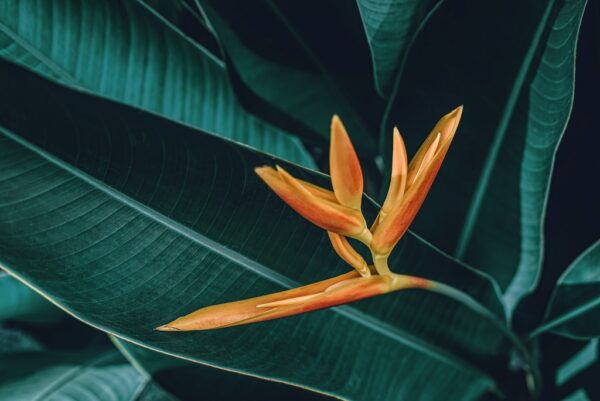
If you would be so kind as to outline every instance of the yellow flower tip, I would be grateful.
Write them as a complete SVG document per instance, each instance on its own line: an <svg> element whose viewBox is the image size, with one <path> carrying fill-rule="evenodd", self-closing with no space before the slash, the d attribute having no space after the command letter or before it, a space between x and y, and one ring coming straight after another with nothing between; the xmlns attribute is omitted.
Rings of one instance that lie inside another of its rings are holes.
<svg viewBox="0 0 600 401"><path fill-rule="evenodd" d="M363 190L363 177L360 163L354 148L340 118L334 114L331 124L330 159L330 172L334 193L340 204L355 209L360 210Z"/></svg>

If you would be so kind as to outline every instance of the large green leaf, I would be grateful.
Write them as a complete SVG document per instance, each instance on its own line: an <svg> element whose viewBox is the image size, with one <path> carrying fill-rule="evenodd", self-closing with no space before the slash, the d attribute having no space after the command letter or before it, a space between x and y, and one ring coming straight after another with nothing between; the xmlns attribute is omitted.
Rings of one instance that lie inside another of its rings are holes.
<svg viewBox="0 0 600 401"><path fill-rule="evenodd" d="M367 118L372 119L373 115L366 112L372 105L365 101L366 95L353 96L345 91L333 74L324 67L321 60L312 50L305 37L299 33L283 9L285 5L267 0L251 2L199 0L201 5L230 61L232 72L251 93L274 110L291 118L295 123L307 126L306 132L311 132L328 141L330 121L333 114L339 114L353 138L355 144L365 156L372 157L376 152L376 126L368 123ZM337 15L327 14L328 30L333 30ZM354 53L348 55L348 63L359 63L355 45ZM341 76L347 67L342 64L336 74ZM337 3L338 9L348 5L355 9L355 5L349 2L344 5ZM363 83L353 76L354 88ZM319 8L328 6L326 0ZM337 54L335 49L329 49L330 53ZM251 103L260 103L256 98Z"/></svg>
<svg viewBox="0 0 600 401"><path fill-rule="evenodd" d="M64 88L12 64L0 60L0 183L0 265L67 311L91 325L132 342L179 357L266 378L298 384L349 399L408 399L434 400L443 395L456 400L473 399L486 390L498 386L507 373L508 359L515 347L525 369L535 369L505 328L497 290L485 276L455 261L412 234L406 235L391 258L391 265L395 271L420 275L449 285L443 294L417 290L400 292L338 308L265 323L206 332L168 333L153 331L156 326L202 306L273 292L340 274L348 269L335 255L324 232L308 223L279 200L253 173L255 165L281 163L297 176L325 185L326 177L300 168L223 139L120 104ZM375 205L366 198L365 211L370 219L375 215ZM509 384L499 390L511 392Z"/></svg>
<svg viewBox="0 0 600 401"><path fill-rule="evenodd" d="M276 401L280 400L293 401L323 401L332 399L323 395L300 388L260 379L190 362L140 347L129 342L111 336L112 340L128 361L134 366L145 376L151 378L156 385L181 401L195 401L201 398L209 398L215 401L223 400L248 399L266 401Z"/></svg>
<svg viewBox="0 0 600 401"><path fill-rule="evenodd" d="M59 352L33 352L10 355L0 355L0 398L4 401L29 401L33 400L56 401L133 401L137 395L142 390L145 383L141 375L123 359L116 350L100 352L95 351Z"/></svg>
<svg viewBox="0 0 600 401"><path fill-rule="evenodd" d="M4 327L4 326L0 324L0 355L32 351L40 351L43 349L42 345L31 336L20 329Z"/></svg>
<svg viewBox="0 0 600 401"><path fill-rule="evenodd" d="M0 270L0 322L10 319L14 319L35 322L46 322L53 321L64 314L38 294Z"/></svg>
<svg viewBox="0 0 600 401"><path fill-rule="evenodd" d="M371 52L372 61L374 70L375 84L379 93L384 97L388 97L391 91L402 60L413 37L435 0L356 0L358 5Z"/></svg>
<svg viewBox="0 0 600 401"><path fill-rule="evenodd" d="M316 166L298 139L246 112L237 101L227 77L224 65L205 50L181 34L167 22L140 3L133 1L99 1L63 0L48 2L26 1L7 1L0 3L0 56L21 64L58 81L154 112L175 120L201 128L250 145L289 160L311 167Z"/></svg>
<svg viewBox="0 0 600 401"><path fill-rule="evenodd" d="M415 231L458 258L492 275L503 289L505 302L510 312L521 297L532 290L538 280L543 250L542 226L549 183L555 153L569 116L572 105L575 45L586 0L520 2L520 1L489 2L474 1L444 3L428 21L414 43L396 89L397 94L388 111L383 133L384 152L388 149L393 125L398 125L405 136L409 151L414 151L433 125L434 120L462 102L465 107L461 126L436 183L414 225Z"/></svg>
<svg viewBox="0 0 600 401"><path fill-rule="evenodd" d="M135 401L180 401L172 396L157 385L153 381L148 381L145 386L143 390L139 393L135 399Z"/></svg>
<svg viewBox="0 0 600 401"><path fill-rule="evenodd" d="M556 383L559 387L564 384L569 380L579 373L584 370L597 361L599 356L598 351L598 337L589 341L588 344L557 369L556 378Z"/></svg>
<svg viewBox="0 0 600 401"><path fill-rule="evenodd" d="M549 330L565 336L579 338L590 338L600 336L600 295L600 240L579 256L568 268L558 281L547 310L545 323L531 335L536 335Z"/></svg>

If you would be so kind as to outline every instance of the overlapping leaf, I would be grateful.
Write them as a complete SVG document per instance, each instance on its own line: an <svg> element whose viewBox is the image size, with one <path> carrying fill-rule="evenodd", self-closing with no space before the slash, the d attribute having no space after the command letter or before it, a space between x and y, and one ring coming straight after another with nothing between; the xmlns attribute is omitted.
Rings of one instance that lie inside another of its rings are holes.
<svg viewBox="0 0 600 401"><path fill-rule="evenodd" d="M0 398L4 401L29 401L33 400L56 401L133 401L139 392L143 391L144 379L122 357L117 350L103 352L92 351L62 352L31 352L12 355L0 355Z"/></svg>
<svg viewBox="0 0 600 401"><path fill-rule="evenodd" d="M440 6L415 41L397 88L397 97L391 105L384 126L384 152L388 147L392 125L399 125L411 152L430 128L429 120L457 104L465 104L465 112L453 148L421 214L414 223L414 230L438 246L493 276L503 289L505 303L511 310L523 295L532 290L540 272L542 249L542 228L549 181L556 150L572 106L575 46L585 0L527 2L507 1L490 4L477 1L447 2Z"/></svg>
<svg viewBox="0 0 600 401"><path fill-rule="evenodd" d="M254 399L264 401L321 401L330 400L330 397L303 389L222 370L216 368L179 359L135 345L129 342L112 337L113 342L131 364L141 370L143 375L152 378L156 386L174 397L179 401L194 401L205 397L217 400L248 399Z"/></svg>
<svg viewBox="0 0 600 401"><path fill-rule="evenodd" d="M236 100L223 64L198 45L191 42L145 6L135 1L96 1L64 0L45 2L26 1L8 1L0 3L0 56L19 63L60 82L145 109L175 120L236 140L309 167L314 167L314 162L298 139L246 112Z"/></svg>
<svg viewBox="0 0 600 401"><path fill-rule="evenodd" d="M27 287L0 270L0 322L10 319L14 319L38 322L47 322L56 320L62 313L42 297Z"/></svg>
<svg viewBox="0 0 600 401"><path fill-rule="evenodd" d="M416 31L434 2L433 0L357 0L366 34L371 52L376 86L379 93L383 96L388 97L392 90L401 62Z"/></svg>
<svg viewBox="0 0 600 401"><path fill-rule="evenodd" d="M281 114L281 119L291 119L293 123L303 125L307 136L318 135L323 139L328 139L330 118L334 114L339 114L354 137L354 143L365 156L372 157L376 154L376 128L379 117L367 112L375 103L364 101L371 98L365 93L352 92L366 81L357 81L356 76L347 77L355 84L345 86L336 81L337 76L344 76L352 66L339 62L340 70L332 73L324 67L322 58L315 55L304 35L299 33L282 8L291 6L268 1L246 2L201 0L197 3L202 7L230 61L233 77L254 96L250 103L255 109L262 101L269 110L270 117ZM319 7L323 17L313 16L312 21L319 19L327 22L332 32L338 19L338 9L351 6L354 11L355 5L350 3L322 2ZM347 55L346 64L363 62L358 57L357 46L354 42L353 52ZM336 43L337 48L328 52L335 57L341 57L339 50L344 44ZM367 87L374 93L369 77ZM309 33L311 21L305 18ZM329 42L327 37L316 39ZM300 12L306 7L298 7ZM327 34L335 36L335 31Z"/></svg>
<svg viewBox="0 0 600 401"><path fill-rule="evenodd" d="M560 278L555 289L548 307L545 323L534 332L538 334L549 330L566 336L580 338L591 338L600 336L600 278L600 240L588 249L578 258L571 265Z"/></svg>
<svg viewBox="0 0 600 401"><path fill-rule="evenodd" d="M218 331L183 333L159 333L152 328L201 306L262 294L336 275L347 269L334 255L323 232L296 215L265 187L253 173L254 166L277 161L256 151L128 107L65 89L11 64L0 61L1 123L0 153L0 264L73 314L96 327L142 345L191 360L295 384L351 399L397 399L402 398L439 399L441 394L454 399L474 399L506 373L509 352L520 345L503 332L502 308L490 280L445 256L420 239L408 234L391 260L392 269L442 281L456 288L445 296L421 291L408 291L347 306L276 321ZM294 174L322 185L325 178L286 164ZM367 201L367 213L372 219L376 206Z"/></svg>

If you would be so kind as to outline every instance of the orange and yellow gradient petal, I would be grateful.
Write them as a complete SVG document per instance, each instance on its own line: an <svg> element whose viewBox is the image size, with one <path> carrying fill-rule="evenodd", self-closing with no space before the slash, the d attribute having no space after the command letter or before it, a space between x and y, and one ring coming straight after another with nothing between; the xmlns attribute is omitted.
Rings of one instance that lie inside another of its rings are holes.
<svg viewBox="0 0 600 401"><path fill-rule="evenodd" d="M314 193L319 190L314 188L310 189L293 177L282 168L278 166L276 170L269 166L256 168L255 171L264 182L286 203L305 218L321 228L348 236L358 236L365 230L365 223L361 212L338 204L326 199L326 192L321 197Z"/></svg>
<svg viewBox="0 0 600 401"><path fill-rule="evenodd" d="M406 191L401 202L393 207L384 220L379 222L373 233L371 248L374 253L382 255L388 255L410 226L425 199L438 172L451 143L461 118L462 106L442 118L421 147L409 167Z"/></svg>
<svg viewBox="0 0 600 401"><path fill-rule="evenodd" d="M387 276L375 275L368 277L362 277L355 271L346 274L305 286L272 294L206 307L179 318L155 329L161 331L186 331L215 329L276 319L300 314L348 303L394 291L411 288L430 288L434 283L418 277L399 275Z"/></svg>

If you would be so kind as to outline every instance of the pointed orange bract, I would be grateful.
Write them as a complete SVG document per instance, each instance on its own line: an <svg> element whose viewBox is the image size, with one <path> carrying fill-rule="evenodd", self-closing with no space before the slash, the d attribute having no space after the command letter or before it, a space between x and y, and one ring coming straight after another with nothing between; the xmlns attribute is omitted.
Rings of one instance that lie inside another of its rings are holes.
<svg viewBox="0 0 600 401"><path fill-rule="evenodd" d="M408 159L405 145L401 135L398 129L394 126L393 135L393 145L392 168L389 190L381 210L385 214L389 213L389 212L393 206L401 202L405 191L408 171Z"/></svg>
<svg viewBox="0 0 600 401"><path fill-rule="evenodd" d="M416 277L400 275L360 277L357 272L353 271L333 278L305 286L268 295L206 307L157 328L160 331L178 331L207 330L235 326L286 317L348 303L402 289L411 288L427 288L433 285L430 281Z"/></svg>
<svg viewBox="0 0 600 401"><path fill-rule="evenodd" d="M373 233L373 239L371 243L371 248L375 253L384 255L389 254L395 245L404 234L415 217L423 202L439 170L453 138L462 114L462 107L459 107L441 119L419 150L409 166L408 179L409 184L402 200L399 204L395 205L384 220L379 222Z"/></svg>
<svg viewBox="0 0 600 401"><path fill-rule="evenodd" d="M335 195L340 204L355 209L360 210L363 191L363 177L361 167L357 155L346 131L341 121L337 115L333 115L331 126L330 161L330 174Z"/></svg>
<svg viewBox="0 0 600 401"><path fill-rule="evenodd" d="M333 202L327 199L326 193L306 186L293 177L282 168L278 166L276 170L269 166L256 168L255 171L268 186L293 209L314 224L326 230L333 231L347 236L358 235L365 229L365 222L360 212ZM315 194L316 191L322 195Z"/></svg>

